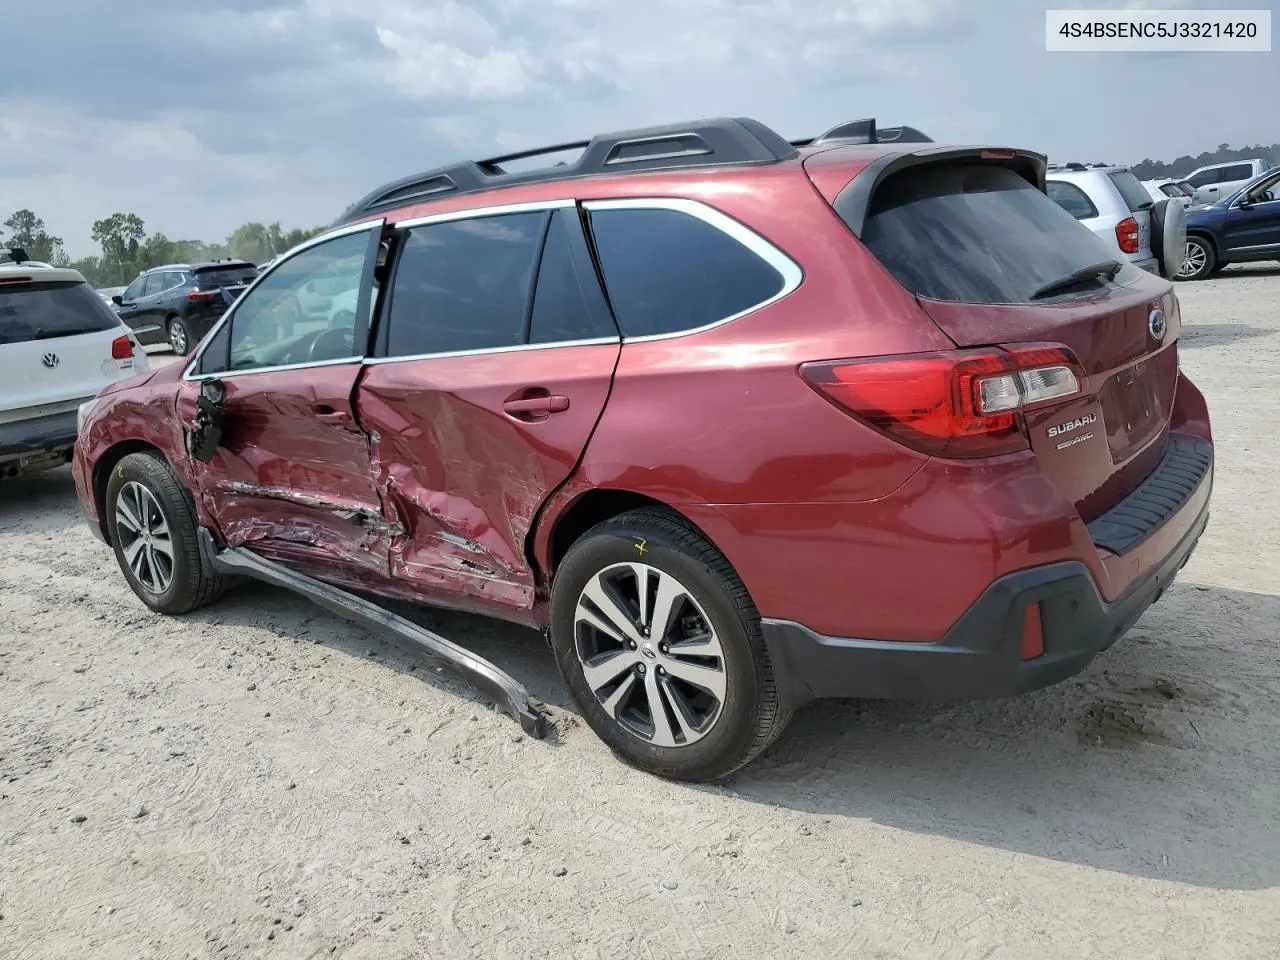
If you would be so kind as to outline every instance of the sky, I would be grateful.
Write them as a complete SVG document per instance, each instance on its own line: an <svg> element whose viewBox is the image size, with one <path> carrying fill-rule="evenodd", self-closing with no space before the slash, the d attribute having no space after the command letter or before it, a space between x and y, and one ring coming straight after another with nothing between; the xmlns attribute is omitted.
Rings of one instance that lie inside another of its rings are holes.
<svg viewBox="0 0 1280 960"><path fill-rule="evenodd" d="M1121 163L1173 158L1231 144L1280 142L1280 53L1046 53L1043 11L1051 7L1264 7L1276 0L1170 0L1075 3L1039 0L409 0L76 0L31 4L0 0L0 223L17 208L33 208L74 258L93 253L91 223L115 212L133 212L171 239L221 240L244 221L282 222L285 228L325 224L378 183L452 161L587 137L594 133L709 116L752 116L791 138L815 135L843 120L874 116L882 126L908 122L939 140L1032 147L1056 159Z"/></svg>

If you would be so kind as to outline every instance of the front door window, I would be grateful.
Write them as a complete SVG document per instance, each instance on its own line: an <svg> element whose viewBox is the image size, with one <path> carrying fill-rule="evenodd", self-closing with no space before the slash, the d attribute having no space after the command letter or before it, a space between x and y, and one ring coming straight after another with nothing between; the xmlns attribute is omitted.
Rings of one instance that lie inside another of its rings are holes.
<svg viewBox="0 0 1280 960"><path fill-rule="evenodd" d="M244 297L229 320L229 335L214 337L209 346L221 355L203 358L199 368L202 373L220 372L231 373L283 366L349 359L363 355L365 324L358 323L359 306L372 251L370 229L327 240L302 251L279 265ZM323 296L316 296L316 280L323 278Z"/></svg>

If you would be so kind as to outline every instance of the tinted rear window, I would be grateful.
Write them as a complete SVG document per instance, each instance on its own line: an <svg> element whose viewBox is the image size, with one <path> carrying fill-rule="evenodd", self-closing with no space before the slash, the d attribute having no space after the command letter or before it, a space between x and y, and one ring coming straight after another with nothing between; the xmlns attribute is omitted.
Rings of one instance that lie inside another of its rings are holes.
<svg viewBox="0 0 1280 960"><path fill-rule="evenodd" d="M18 286L0 285L0 344L34 341L110 330L120 326L120 321L92 287L82 282L44 282Z"/></svg>
<svg viewBox="0 0 1280 960"><path fill-rule="evenodd" d="M708 222L688 214L670 209L633 208L592 210L590 220L606 286L619 325L626 337L665 334L699 328L731 317L767 301L779 293L785 282L781 274L747 247Z"/></svg>
<svg viewBox="0 0 1280 960"><path fill-rule="evenodd" d="M203 270L196 273L197 286L201 289L214 289L225 286L250 283L257 275L257 269L252 266L243 266Z"/></svg>
<svg viewBox="0 0 1280 960"><path fill-rule="evenodd" d="M1127 171L1110 172L1109 177L1120 193L1126 204L1131 212L1148 209L1153 205L1153 200L1142 184L1132 172Z"/></svg>
<svg viewBox="0 0 1280 960"><path fill-rule="evenodd" d="M1249 164L1239 164L1222 169L1218 182L1231 182L1250 179L1254 176L1254 167Z"/></svg>
<svg viewBox="0 0 1280 960"><path fill-rule="evenodd" d="M1079 187L1074 184L1063 181L1046 181L1046 195L1078 220L1089 219L1099 216L1098 211L1088 196Z"/></svg>
<svg viewBox="0 0 1280 960"><path fill-rule="evenodd" d="M947 301L985 303L1027 303L1036 290L1088 266L1117 259L1100 239L1016 172L996 165L961 164L920 167L891 177L874 193L862 234L863 243L908 290L923 297Z"/></svg>
<svg viewBox="0 0 1280 960"><path fill-rule="evenodd" d="M531 212L429 224L412 229L400 255L391 295L388 327L387 356L406 356L503 348L523 344L534 268L547 223L546 212Z"/></svg>

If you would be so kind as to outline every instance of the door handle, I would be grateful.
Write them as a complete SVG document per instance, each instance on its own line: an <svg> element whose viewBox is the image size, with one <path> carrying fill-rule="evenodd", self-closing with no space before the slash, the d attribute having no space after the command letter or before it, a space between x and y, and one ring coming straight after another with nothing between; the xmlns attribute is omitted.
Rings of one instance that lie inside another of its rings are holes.
<svg viewBox="0 0 1280 960"><path fill-rule="evenodd" d="M313 409L316 420L322 423L344 425L351 422L351 415L347 412L325 404L315 405Z"/></svg>
<svg viewBox="0 0 1280 960"><path fill-rule="evenodd" d="M503 402L503 408L506 413L514 418L527 422L544 419L553 413L563 412L570 407L569 397L558 395L552 395L540 389L524 391L522 394Z"/></svg>

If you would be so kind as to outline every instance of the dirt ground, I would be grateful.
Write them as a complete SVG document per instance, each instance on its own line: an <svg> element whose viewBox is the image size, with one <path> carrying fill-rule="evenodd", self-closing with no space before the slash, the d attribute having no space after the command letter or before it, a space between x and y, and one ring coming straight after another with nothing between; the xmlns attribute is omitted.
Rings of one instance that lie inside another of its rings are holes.
<svg viewBox="0 0 1280 960"><path fill-rule="evenodd" d="M1183 366L1209 396L1219 448L1213 518L1199 549L1171 592L1078 679L1016 700L942 705L876 702L825 703L803 712L773 750L725 787L692 789L644 776L618 763L575 715L538 635L474 618L426 612L422 621L496 661L555 707L554 739L535 743L465 688L443 680L360 631L283 592L252 586L185 620L152 615L130 594L109 552L82 527L67 470L0 488L0 958L284 957L641 957L1072 958L1274 958L1280 955L1280 518L1275 503L1280 385L1280 268L1231 269L1215 280L1178 286L1184 309Z"/></svg>

